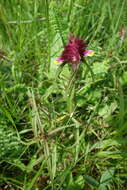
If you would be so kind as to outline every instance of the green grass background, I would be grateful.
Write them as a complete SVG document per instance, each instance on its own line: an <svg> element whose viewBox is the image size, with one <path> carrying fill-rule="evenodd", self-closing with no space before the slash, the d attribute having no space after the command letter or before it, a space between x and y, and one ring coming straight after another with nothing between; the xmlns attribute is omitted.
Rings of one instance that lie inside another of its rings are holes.
<svg viewBox="0 0 127 190"><path fill-rule="evenodd" d="M0 104L0 185L1 189L16 190L37 190L41 189L48 190L127 190L127 86L127 0L16 0L1 0L0 3ZM76 76L73 75L68 65L62 66L58 66L53 63L56 58L61 54L63 47L67 42L68 37L71 33L88 42L88 49L94 49L95 55L90 58L86 58L86 63L82 63L79 68ZM125 31L125 35L121 36L121 31Z"/></svg>

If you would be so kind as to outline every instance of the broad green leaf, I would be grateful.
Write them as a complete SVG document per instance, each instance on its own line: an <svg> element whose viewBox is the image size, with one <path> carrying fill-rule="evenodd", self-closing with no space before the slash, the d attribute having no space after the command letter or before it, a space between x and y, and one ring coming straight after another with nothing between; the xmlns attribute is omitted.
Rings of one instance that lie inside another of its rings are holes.
<svg viewBox="0 0 127 190"><path fill-rule="evenodd" d="M107 169L104 173L103 171L100 181L100 183L99 190L105 190L109 189L110 190L110 188L111 190L110 185L113 179L114 171L115 173L115 168L109 168L111 169Z"/></svg>
<svg viewBox="0 0 127 190"><path fill-rule="evenodd" d="M109 60L105 60L102 62L95 62L93 65L92 69L94 74L99 75L100 74L107 73L109 68Z"/></svg>
<svg viewBox="0 0 127 190"><path fill-rule="evenodd" d="M91 176L85 176L85 181L90 185L93 187L97 188L98 186L99 188L99 183L96 179Z"/></svg>
<svg viewBox="0 0 127 190"><path fill-rule="evenodd" d="M100 180L100 184L108 184L110 182L112 182L110 181L114 178L113 177L115 170L115 168L112 168L108 169L104 172L103 173Z"/></svg>

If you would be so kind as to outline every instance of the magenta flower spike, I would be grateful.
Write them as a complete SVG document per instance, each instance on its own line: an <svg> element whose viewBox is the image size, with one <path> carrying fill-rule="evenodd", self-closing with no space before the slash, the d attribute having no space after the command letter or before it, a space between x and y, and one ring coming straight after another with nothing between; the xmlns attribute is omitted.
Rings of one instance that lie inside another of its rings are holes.
<svg viewBox="0 0 127 190"><path fill-rule="evenodd" d="M93 56L91 55L90 54L90 52L88 53L89 52L87 51L92 51L94 50L86 50L87 45L86 45L85 41L80 39L80 38L72 36L71 34L68 41L68 43L65 47L64 45L64 49L61 55L61 56L56 59L55 63L59 64L60 63L64 63L62 62L66 63L71 64L72 68L73 71L77 71L76 70L81 62L81 61L83 57L84 56ZM91 52L91 54L93 53Z"/></svg>

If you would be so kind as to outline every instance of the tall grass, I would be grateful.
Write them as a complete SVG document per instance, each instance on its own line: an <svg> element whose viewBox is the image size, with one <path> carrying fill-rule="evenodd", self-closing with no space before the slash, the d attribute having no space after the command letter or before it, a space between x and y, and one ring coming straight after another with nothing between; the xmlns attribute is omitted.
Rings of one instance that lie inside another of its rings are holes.
<svg viewBox="0 0 127 190"><path fill-rule="evenodd" d="M126 142L126 132L127 126L126 122L127 70L127 31L126 0L111 1L97 0L70 0L60 1L54 0L50 1L16 0L10 1L0 0L0 91L1 95L0 100L0 167L0 187L4 189L15 189L30 190L34 189L55 190L92 190L96 189L101 190L117 190L126 189L127 172L126 163L127 159ZM87 41L89 48L95 50L95 56L86 59L86 63L81 64L76 74L72 74L69 65L58 66L53 63L56 58L61 54L63 47L67 42L68 37L71 33ZM125 30L125 35L121 37L121 30Z"/></svg>

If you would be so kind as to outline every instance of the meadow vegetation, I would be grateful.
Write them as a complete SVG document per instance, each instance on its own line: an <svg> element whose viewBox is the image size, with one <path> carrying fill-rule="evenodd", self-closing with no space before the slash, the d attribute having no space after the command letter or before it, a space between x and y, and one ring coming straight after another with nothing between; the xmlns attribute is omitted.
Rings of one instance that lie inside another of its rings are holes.
<svg viewBox="0 0 127 190"><path fill-rule="evenodd" d="M127 190L127 79L127 0L19 0L0 0L0 105L0 190L38 190L42 189L47 190ZM76 73L73 73L68 63L59 65L54 64L54 60L61 55L64 45L67 43L69 34L79 37L88 44L88 48L95 51L94 56L86 58L80 65Z"/></svg>

